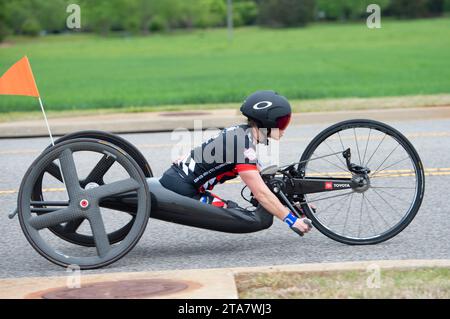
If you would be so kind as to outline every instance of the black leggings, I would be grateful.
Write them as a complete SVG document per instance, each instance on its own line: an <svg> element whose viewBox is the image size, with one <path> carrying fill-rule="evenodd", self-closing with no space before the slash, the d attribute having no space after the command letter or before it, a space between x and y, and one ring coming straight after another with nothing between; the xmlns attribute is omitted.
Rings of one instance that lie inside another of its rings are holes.
<svg viewBox="0 0 450 319"><path fill-rule="evenodd" d="M202 201L207 204L211 204L218 207L224 207L226 201L222 200L217 196L207 191L200 193L193 185L189 183L178 173L176 169L172 166L167 170L159 180L162 186L178 194Z"/></svg>
<svg viewBox="0 0 450 319"><path fill-rule="evenodd" d="M162 185L166 188L172 191L181 195L193 198L199 197L201 196L197 189L191 184L184 179L176 170L172 165L163 175L159 180Z"/></svg>
<svg viewBox="0 0 450 319"><path fill-rule="evenodd" d="M171 213L172 207L164 213L166 216L159 219L171 221L178 220L185 218L184 222L178 221L178 223L203 228L214 230L236 233L254 232L269 228L273 222L273 215L267 212L261 205L255 211L247 211L239 207L230 207L230 203L228 200L227 204L228 208L223 213L215 211L212 213L207 211L195 209L195 212L189 209L185 209L185 214L181 214L177 213L168 217L166 215ZM204 202L205 196L211 198L206 203L219 207L223 207L224 202L220 203L217 198L209 192L201 193L191 184L185 181L173 167L172 167L163 174L159 181L163 187L181 195L200 200ZM191 206L194 205L187 203ZM178 207L184 208L178 205ZM217 216L217 222L215 219Z"/></svg>

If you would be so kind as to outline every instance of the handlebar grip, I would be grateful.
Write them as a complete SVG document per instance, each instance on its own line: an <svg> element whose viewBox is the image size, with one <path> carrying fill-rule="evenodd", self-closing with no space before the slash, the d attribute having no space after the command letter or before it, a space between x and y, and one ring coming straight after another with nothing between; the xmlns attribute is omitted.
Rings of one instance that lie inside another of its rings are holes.
<svg viewBox="0 0 450 319"><path fill-rule="evenodd" d="M313 227L311 220L307 218L304 218L303 221L307 226L308 224L308 226L311 230Z"/></svg>
<svg viewBox="0 0 450 319"><path fill-rule="evenodd" d="M290 228L300 236L303 237L304 235L305 234L298 229L294 227Z"/></svg>
<svg viewBox="0 0 450 319"><path fill-rule="evenodd" d="M312 229L313 228L311 220L307 219L309 218L304 218L303 221L309 228L310 229ZM294 227L292 227L290 228L300 236L303 237L304 235L304 233L298 229Z"/></svg>

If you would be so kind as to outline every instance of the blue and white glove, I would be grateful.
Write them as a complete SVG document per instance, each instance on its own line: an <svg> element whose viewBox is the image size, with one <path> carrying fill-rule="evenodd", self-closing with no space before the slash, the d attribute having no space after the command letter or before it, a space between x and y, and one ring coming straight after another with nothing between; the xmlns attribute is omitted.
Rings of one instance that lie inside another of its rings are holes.
<svg viewBox="0 0 450 319"><path fill-rule="evenodd" d="M284 219L283 221L295 232L299 235L304 237L304 233L297 228L295 227L293 227L296 222L298 219L297 215L296 217L291 211ZM303 218L303 222L309 227L310 230L312 228L312 224L310 220L306 218Z"/></svg>

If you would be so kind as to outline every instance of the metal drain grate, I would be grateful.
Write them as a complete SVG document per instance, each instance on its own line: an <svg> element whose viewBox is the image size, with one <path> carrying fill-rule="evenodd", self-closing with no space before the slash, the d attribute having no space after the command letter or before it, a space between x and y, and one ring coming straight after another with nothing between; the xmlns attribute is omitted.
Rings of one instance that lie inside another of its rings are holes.
<svg viewBox="0 0 450 319"><path fill-rule="evenodd" d="M44 299L115 299L138 298L142 298L151 297L169 294L185 290L190 286L187 283L168 280L152 279L145 280L131 280L103 282L88 284L84 285L80 288L71 289L67 288L61 288L46 292L40 297Z"/></svg>

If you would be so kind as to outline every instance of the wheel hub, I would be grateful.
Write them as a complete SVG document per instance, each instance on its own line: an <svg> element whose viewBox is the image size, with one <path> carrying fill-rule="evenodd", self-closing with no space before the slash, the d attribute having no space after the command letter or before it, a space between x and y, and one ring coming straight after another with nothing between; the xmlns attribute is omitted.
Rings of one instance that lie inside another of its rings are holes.
<svg viewBox="0 0 450 319"><path fill-rule="evenodd" d="M353 188L355 192L362 193L363 193L369 189L370 187L370 180L368 176L366 175L357 175L352 178L353 183L357 185L357 186Z"/></svg>
<svg viewBox="0 0 450 319"><path fill-rule="evenodd" d="M79 206L83 209L87 209L89 206L89 201L86 199L82 199L81 201L80 199Z"/></svg>
<svg viewBox="0 0 450 319"><path fill-rule="evenodd" d="M87 184L84 188L86 190L92 189L100 186L98 185L100 184L98 184L94 182L91 182Z"/></svg>

